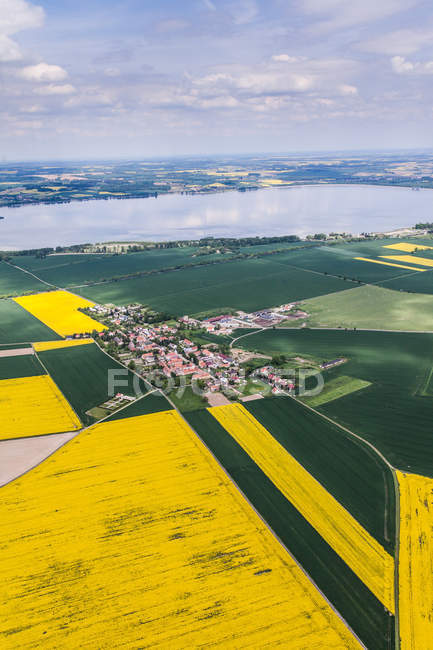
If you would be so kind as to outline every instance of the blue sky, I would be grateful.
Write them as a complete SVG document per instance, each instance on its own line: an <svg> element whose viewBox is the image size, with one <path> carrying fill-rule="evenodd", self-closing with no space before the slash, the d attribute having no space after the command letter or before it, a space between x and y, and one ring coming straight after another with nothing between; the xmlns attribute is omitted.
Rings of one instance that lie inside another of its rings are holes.
<svg viewBox="0 0 433 650"><path fill-rule="evenodd" d="M49 0L38 2L23 0L0 0L0 155L1 159L137 157L203 154L323 150L433 148L433 8L430 2L414 0L203 0L117 1Z"/></svg>

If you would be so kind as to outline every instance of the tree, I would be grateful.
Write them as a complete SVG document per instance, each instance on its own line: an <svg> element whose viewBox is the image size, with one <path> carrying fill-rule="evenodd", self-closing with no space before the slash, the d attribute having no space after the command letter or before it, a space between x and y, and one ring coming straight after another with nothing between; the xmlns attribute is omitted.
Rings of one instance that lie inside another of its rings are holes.
<svg viewBox="0 0 433 650"><path fill-rule="evenodd" d="M131 360L128 365L128 368L133 371L137 370L136 369L136 364L134 360Z"/></svg>

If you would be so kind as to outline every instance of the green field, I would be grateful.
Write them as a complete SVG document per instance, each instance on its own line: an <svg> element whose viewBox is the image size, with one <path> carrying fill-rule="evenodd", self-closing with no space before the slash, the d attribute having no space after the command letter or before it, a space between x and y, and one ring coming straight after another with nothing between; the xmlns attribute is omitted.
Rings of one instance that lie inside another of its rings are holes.
<svg viewBox="0 0 433 650"><path fill-rule="evenodd" d="M135 395L133 379L135 375L127 370L127 375L123 374L124 368L108 356L95 344L48 350L37 354L53 379L84 424L91 424L94 420L86 414L88 410L100 405L110 397L108 391L108 370L122 371L118 376L119 380L127 383L127 385L119 384L115 391L130 395ZM143 393L148 392L144 380L139 380L138 385Z"/></svg>
<svg viewBox="0 0 433 650"><path fill-rule="evenodd" d="M176 389L170 393L170 398L173 403L178 410L182 412L193 411L198 409L207 407L208 405L206 398L203 398L192 391L191 387L187 386L185 389L181 397L178 393Z"/></svg>
<svg viewBox="0 0 433 650"><path fill-rule="evenodd" d="M368 285L349 290L311 299L302 303L302 308L311 315L307 324L312 327L339 327L392 330L433 331L433 296L420 294L409 294L372 285ZM390 283L386 283L385 287L390 287Z"/></svg>
<svg viewBox="0 0 433 650"><path fill-rule="evenodd" d="M293 399L285 397L248 401L244 405L252 414L292 456L296 458L389 552L393 553L395 534L395 504L392 473L383 461L368 446Z"/></svg>
<svg viewBox="0 0 433 650"><path fill-rule="evenodd" d="M387 613L383 606L315 530L281 493L242 448L206 410L186 413L185 417L226 470L259 513L271 527L292 554L358 635L369 649L380 650L391 647L394 633L394 618ZM275 400L259 400L253 404L268 402L272 404Z"/></svg>
<svg viewBox="0 0 433 650"><path fill-rule="evenodd" d="M0 299L0 344L35 342L40 341L58 340L62 338L12 300L8 300Z"/></svg>
<svg viewBox="0 0 433 650"><path fill-rule="evenodd" d="M393 239L380 239L380 240L327 244L311 249L292 250L271 256L273 261L283 264L311 270L321 273L346 277L364 283L374 283L383 281L387 284L396 278L409 276L414 272L408 269L399 268L366 262L354 259L357 257L376 258L383 255L400 255L404 252L383 247L400 241ZM407 238L401 242L432 245L433 241ZM423 250L417 255L427 257L433 251L427 251L427 256ZM414 264L417 257L414 256Z"/></svg>
<svg viewBox="0 0 433 650"><path fill-rule="evenodd" d="M404 275L400 277L385 282L385 281L378 283L385 288L405 292L429 294L433 294L433 268L420 273L418 272L414 273L412 272L408 275Z"/></svg>
<svg viewBox="0 0 433 650"><path fill-rule="evenodd" d="M42 279L62 287L67 287L90 282L97 282L102 280L144 271L149 271L202 261L220 260L231 255L217 255L195 256L199 248L191 247L156 249L125 254L77 254L48 256L42 259L31 256L18 256L14 259L14 263L33 272Z"/></svg>
<svg viewBox="0 0 433 650"><path fill-rule="evenodd" d="M433 399L422 395L425 385L429 385L433 364L433 335L420 333L314 330L270 330L258 333L240 340L236 346L266 354L311 355L323 360L345 357L347 362L323 373L325 383L342 375L346 375L370 382L370 386L319 406L318 410L357 433L377 447L396 468L433 477L433 438L431 432L431 423L433 419Z"/></svg>
<svg viewBox="0 0 433 650"><path fill-rule="evenodd" d="M249 311L281 304L288 301L298 300L343 290L348 287L348 283L341 280L310 272L294 269L267 259L250 259L206 266L204 267L163 273L149 277L101 284L82 288L80 294L97 302L125 305L134 301L149 305L155 309L179 315L200 313L207 310L224 309L241 309Z"/></svg>
<svg viewBox="0 0 433 650"><path fill-rule="evenodd" d="M47 291L47 286L32 276L4 262L0 262L0 297L6 297L20 295L27 292Z"/></svg>
<svg viewBox="0 0 433 650"><path fill-rule="evenodd" d="M316 407L349 394L367 387L367 386L372 385L367 381L344 375L339 375L339 376L327 381L324 386L322 391L316 396L312 396L305 399L309 406Z"/></svg>
<svg viewBox="0 0 433 650"><path fill-rule="evenodd" d="M0 380L14 378L35 376L45 374L45 372L37 358L34 354L20 356L0 357Z"/></svg>

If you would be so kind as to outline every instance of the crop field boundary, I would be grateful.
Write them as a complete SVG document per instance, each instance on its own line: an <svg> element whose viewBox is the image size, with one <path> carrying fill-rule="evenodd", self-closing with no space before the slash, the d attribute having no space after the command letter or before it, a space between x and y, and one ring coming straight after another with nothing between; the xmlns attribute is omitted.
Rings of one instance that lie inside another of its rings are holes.
<svg viewBox="0 0 433 650"><path fill-rule="evenodd" d="M189 289L182 290L182 295L187 294L193 294L197 292L203 291L203 289L216 288L224 288L233 284L233 279L225 282L217 282L212 284L207 287L196 287ZM152 301L157 300L160 298L164 298L168 296L175 296L179 294L179 291L175 291L171 292L163 292L165 293L152 296ZM283 268L281 271L277 271L270 273L265 276L265 280L272 280L275 276L279 276L283 275ZM264 277L259 273L244 279L246 281L253 281L258 278ZM137 278L123 278L116 281L126 281ZM289 265L280 265L287 270L290 270ZM343 281L341 278L333 278L333 276L327 275L326 277L336 279ZM299 268L299 271L307 273L307 270ZM108 284L113 281L109 282L99 283L94 284ZM73 294L79 297L84 298L79 294ZM183 269L177 269L176 272L180 272ZM95 285L82 285L84 287ZM321 294L325 296L330 294ZM331 294L335 292L328 292ZM66 290L73 293L68 289ZM317 273L319 275L323 274Z"/></svg>
<svg viewBox="0 0 433 650"><path fill-rule="evenodd" d="M63 433L73 433L74 435L66 440L41 460L18 475L0 486L0 490L4 487L24 476L36 468L79 435L97 424L102 423L114 414L108 414L103 418L78 430L74 432L63 432L59 433L55 432L47 434L37 434L29 436L24 436L21 438L10 438L2 440L2 442L40 438L47 438L47 437L60 435ZM136 399L136 402L146 398L151 394L158 391L158 389L154 389ZM118 413L129 407L131 404L125 404L115 412Z"/></svg>
<svg viewBox="0 0 433 650"><path fill-rule="evenodd" d="M10 266L11 267L16 269L31 276L40 282L50 287L56 288L56 285L54 285L42 279L33 273L19 266L3 260L3 262Z"/></svg>
<svg viewBox="0 0 433 650"><path fill-rule="evenodd" d="M33 348L34 352L34 355L39 362L43 368L45 372L51 379L55 385L57 389L64 398L67 403L82 425L83 423L81 419L78 415L68 399L60 388L51 375L46 366L41 359L37 351ZM82 430L81 428L80 431Z"/></svg>
<svg viewBox="0 0 433 650"><path fill-rule="evenodd" d="M370 442L346 427L340 424L331 418L293 396L289 396L304 407L309 409L318 415L327 420L370 448L386 464L392 475L394 488L395 500L395 527L396 533L394 559L394 588L395 610L394 614L395 618L395 644L396 650L399 650L400 646L399 615L399 562L400 550L399 546L400 524L400 493L396 471L394 467L382 453ZM384 516L385 522L385 531L388 514L385 510ZM388 486L385 480L384 485L387 494Z"/></svg>
<svg viewBox="0 0 433 650"><path fill-rule="evenodd" d="M168 396L166 396L168 401L179 414L182 419L196 436L198 440L220 468L229 481L232 483L241 496L255 513L270 533L287 553L293 561L331 608L347 628L362 647L368 650L365 645L339 611L326 596L306 570L297 560L289 550L284 543L248 498L244 492L211 450L204 441L196 430L188 421L184 416L175 406Z"/></svg>
<svg viewBox="0 0 433 650"><path fill-rule="evenodd" d="M337 279L343 279L341 275L336 275L328 272L322 271L318 271L313 269L309 269L292 264L289 263L285 264L276 260L272 260L277 264L283 267L296 269L300 271L311 272L309 273L320 275L325 277L329 277ZM343 276L345 281L350 282L357 285L364 285L369 283L360 280L356 280L347 276Z"/></svg>

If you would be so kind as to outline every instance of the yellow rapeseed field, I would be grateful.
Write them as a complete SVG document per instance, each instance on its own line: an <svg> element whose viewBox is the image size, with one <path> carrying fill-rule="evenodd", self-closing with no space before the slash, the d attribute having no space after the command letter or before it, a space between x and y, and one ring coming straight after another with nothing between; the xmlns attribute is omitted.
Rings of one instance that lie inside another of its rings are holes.
<svg viewBox="0 0 433 650"><path fill-rule="evenodd" d="M385 259L389 259L394 260L398 262L404 262L414 264L418 264L424 266L433 267L433 259L431 259L420 257L416 257L412 255L394 255L390 256L380 256Z"/></svg>
<svg viewBox="0 0 433 650"><path fill-rule="evenodd" d="M88 300L75 295L67 291L59 290L60 291L47 292L20 297L13 299L21 306L58 334L62 336L71 335L75 333L86 333L95 330L99 332L107 328L100 323L86 315L78 311L79 308L91 307L95 304Z"/></svg>
<svg viewBox="0 0 433 650"><path fill-rule="evenodd" d="M39 342L33 343L33 347L36 352L41 352L54 349L65 348L94 343L94 340L91 338L82 338L80 339L76 339L55 341Z"/></svg>
<svg viewBox="0 0 433 650"><path fill-rule="evenodd" d="M426 650L433 646L433 479L417 475L407 474L397 471L400 490L400 541L399 564L399 607L401 646L402 650Z"/></svg>
<svg viewBox="0 0 433 650"><path fill-rule="evenodd" d="M361 648L354 636L270 532L176 411L165 412L98 424L78 436L34 470L0 490L0 633L2 649L17 648L137 648L141 647L186 648L217 646L231 648L277 646L309 650Z"/></svg>
<svg viewBox="0 0 433 650"><path fill-rule="evenodd" d="M0 380L0 439L18 438L22 437L60 432L77 430L81 428L81 424L78 418L49 375L39 375L41 376L24 377L4 380Z"/></svg>
<svg viewBox="0 0 433 650"><path fill-rule="evenodd" d="M323 486L292 457L254 417L240 403L215 407L207 409L245 450L277 487L386 607L390 612L394 613L394 561L392 557Z"/></svg>
<svg viewBox="0 0 433 650"><path fill-rule="evenodd" d="M361 257L356 257L353 259L357 260L379 264L390 266L394 267L407 269L415 271L425 271L425 269L422 269L410 266L399 264L389 262L385 262L381 260ZM397 258L393 256L392 256L389 256L395 259Z"/></svg>
<svg viewBox="0 0 433 650"><path fill-rule="evenodd" d="M400 243L391 244L383 246L383 248L388 248L398 250L405 252L412 252L416 250L425 250L432 249L433 247L419 244L415 244L402 242L398 242Z"/></svg>

